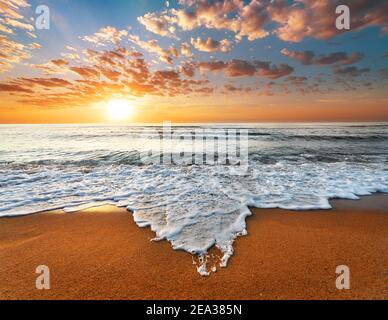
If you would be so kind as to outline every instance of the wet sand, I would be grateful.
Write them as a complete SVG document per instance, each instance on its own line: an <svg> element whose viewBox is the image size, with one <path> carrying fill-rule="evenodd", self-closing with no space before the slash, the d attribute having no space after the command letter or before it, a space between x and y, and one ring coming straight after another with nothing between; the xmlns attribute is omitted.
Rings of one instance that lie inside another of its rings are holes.
<svg viewBox="0 0 388 320"><path fill-rule="evenodd" d="M149 242L155 235L148 229L141 229L134 224L130 211L113 207L96 208L70 214L60 212L44 213L21 217L0 219L0 299L7 299L388 299L388 195L377 194L358 201L339 200L333 201L334 209L326 211L253 210L254 214L248 220L248 236L238 238L235 244L235 254L230 260L227 268L220 269L209 277L201 277L197 272L190 254L173 250L168 242ZM51 273L51 290L37 290L35 286L35 268L39 265L48 265ZM335 285L336 275L335 270L338 265L347 265L350 269L350 290L337 290Z"/></svg>

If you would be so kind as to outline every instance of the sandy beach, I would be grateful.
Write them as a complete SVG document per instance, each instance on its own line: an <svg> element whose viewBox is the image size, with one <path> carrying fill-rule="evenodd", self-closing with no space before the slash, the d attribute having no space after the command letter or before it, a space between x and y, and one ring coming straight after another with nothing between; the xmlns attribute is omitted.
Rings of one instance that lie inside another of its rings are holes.
<svg viewBox="0 0 388 320"><path fill-rule="evenodd" d="M149 228L143 229L136 226L129 211L112 207L101 207L70 214L59 212L44 213L21 217L0 219L0 299L7 299L388 299L388 196L379 194L356 201L342 200L333 200L334 209L325 211L253 210L254 214L248 219L248 236L238 238L235 243L235 253L226 268L220 269L209 277L201 277L197 272L190 254L173 250L168 242L149 242L155 236ZM51 290L37 290L35 286L35 268L39 265L48 265L51 273ZM351 272L351 289L339 291L335 287L336 265L348 265Z"/></svg>

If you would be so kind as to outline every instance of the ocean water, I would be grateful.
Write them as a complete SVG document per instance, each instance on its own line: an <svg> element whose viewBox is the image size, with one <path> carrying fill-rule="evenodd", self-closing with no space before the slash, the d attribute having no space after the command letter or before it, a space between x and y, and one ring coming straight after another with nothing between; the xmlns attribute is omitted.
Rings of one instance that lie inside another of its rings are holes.
<svg viewBox="0 0 388 320"><path fill-rule="evenodd" d="M182 249L200 257L197 267L200 274L207 275L211 272L206 257L209 249L215 245L220 249L223 255L220 266L226 266L228 260L233 254L233 243L236 237L246 234L246 217L251 214L249 207L301 210L331 208L329 200L333 198L354 199L377 192L388 192L388 124L268 124L172 126L171 131L173 136L172 143L161 143L159 138L164 134L163 127L153 126L52 125L0 125L0 217L23 215L54 209L63 209L68 213L94 206L109 204L127 208L132 211L135 222L141 227L150 227L156 234L155 240L167 239L174 249ZM209 140L210 151L213 155L213 162L202 157L201 145ZM240 162L229 161L230 151L234 145L240 145ZM238 132L237 142L224 132ZM227 147L220 149L223 140ZM159 159L173 159L166 163Z"/></svg>

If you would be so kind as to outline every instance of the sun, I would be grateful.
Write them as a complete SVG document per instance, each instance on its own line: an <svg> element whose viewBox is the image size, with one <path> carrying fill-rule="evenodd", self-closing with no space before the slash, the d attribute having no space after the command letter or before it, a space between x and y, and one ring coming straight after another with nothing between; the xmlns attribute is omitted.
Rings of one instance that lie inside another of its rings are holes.
<svg viewBox="0 0 388 320"><path fill-rule="evenodd" d="M129 105L129 101L125 99L113 99L108 102L107 106L107 110L110 118L114 121L123 121L127 119L131 116L133 112L133 108Z"/></svg>

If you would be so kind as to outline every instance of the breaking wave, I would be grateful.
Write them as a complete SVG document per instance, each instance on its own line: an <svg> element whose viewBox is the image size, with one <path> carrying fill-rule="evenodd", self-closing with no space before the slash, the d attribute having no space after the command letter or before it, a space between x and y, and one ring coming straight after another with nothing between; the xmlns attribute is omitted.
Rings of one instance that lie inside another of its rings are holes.
<svg viewBox="0 0 388 320"><path fill-rule="evenodd" d="M249 167L240 175L233 174L233 166L197 164L180 165L144 164L141 160L141 155L149 149L151 131L163 132L161 128L146 127L70 126L0 126L0 216L15 216L56 209L72 212L90 207L109 204L128 208L133 214L135 222L141 227L149 227L156 233L155 240L167 239L174 249L181 249L203 258L197 269L203 275L208 275L210 271L206 266L206 256L210 247L217 246L223 255L219 265L226 266L228 260L233 254L233 243L236 237L246 234L246 217L251 214L249 208L279 208L295 210L331 209L329 200L333 198L353 199L376 192L388 192L388 127L384 125L378 126L315 126L306 127L256 126L242 126L254 134L249 134ZM199 127L174 127L172 131L183 136ZM202 135L213 135L215 130L224 130L224 127L203 127ZM135 137L133 133L139 133L143 128L146 132Z"/></svg>

